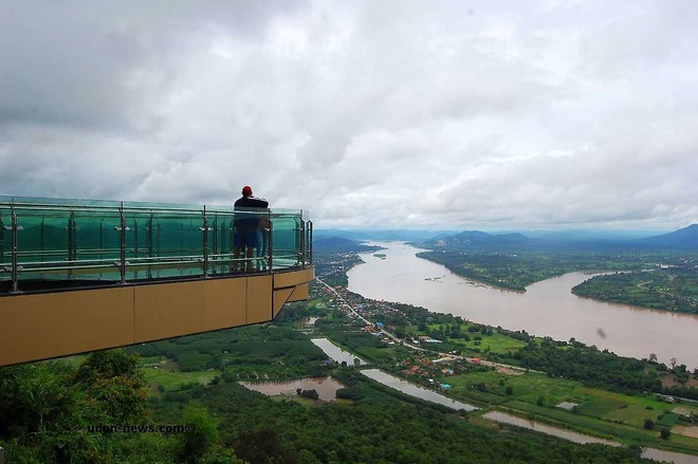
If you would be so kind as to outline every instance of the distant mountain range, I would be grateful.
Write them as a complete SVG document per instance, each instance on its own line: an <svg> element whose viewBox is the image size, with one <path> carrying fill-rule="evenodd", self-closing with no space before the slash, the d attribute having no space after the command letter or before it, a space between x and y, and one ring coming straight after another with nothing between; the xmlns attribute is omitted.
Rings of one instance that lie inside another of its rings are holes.
<svg viewBox="0 0 698 464"><path fill-rule="evenodd" d="M426 230L403 230L399 229L391 230L348 229L314 229L314 237L316 240L335 237L358 241L366 240L385 241L410 241L414 242L427 240L440 235L457 233L453 230L430 231Z"/></svg>
<svg viewBox="0 0 698 464"><path fill-rule="evenodd" d="M548 238L544 237L531 238L520 233L490 234L479 231L466 231L456 234L440 236L422 243L425 247L434 249L443 248L491 248L495 249L538 248L566 248L570 247L588 249L602 248L607 249L650 249L661 248L684 249L698 249L698 223L671 233L639 239L605 238L573 238L565 239L561 236Z"/></svg>
<svg viewBox="0 0 698 464"><path fill-rule="evenodd" d="M363 252L374 251L381 248L377 246L371 246L362 244L356 241L339 237L331 237L327 238L315 239L313 242L313 251L317 253L340 253L357 252L355 253Z"/></svg>
<svg viewBox="0 0 698 464"><path fill-rule="evenodd" d="M578 233L567 234L563 231L548 236L540 234L532 237L518 232L508 233L490 233L474 230L468 230L460 232L446 231L410 231L401 230L383 231L361 230L332 230L316 231L314 245L315 251L324 251L331 250L336 252L369 251L376 248L371 248L358 242L364 240L387 241L408 241L432 249L462 249L469 248L511 250L526 248L532 249L573 248L590 250L595 249L653 249L660 248L683 249L698 249L698 223L670 233L635 239L631 236L615 236L609 232L607 236L597 232L588 236Z"/></svg>
<svg viewBox="0 0 698 464"><path fill-rule="evenodd" d="M698 248L698 224L693 224L687 227L670 233L639 240L638 242L648 246L657 247L684 248Z"/></svg>
<svg viewBox="0 0 698 464"><path fill-rule="evenodd" d="M540 240L530 238L520 233L509 233L493 235L485 232L468 230L470 231L464 231L458 234L439 237L425 242L435 244L447 242L452 245L456 244L461 245L483 246L494 245L504 246L513 245L525 245Z"/></svg>

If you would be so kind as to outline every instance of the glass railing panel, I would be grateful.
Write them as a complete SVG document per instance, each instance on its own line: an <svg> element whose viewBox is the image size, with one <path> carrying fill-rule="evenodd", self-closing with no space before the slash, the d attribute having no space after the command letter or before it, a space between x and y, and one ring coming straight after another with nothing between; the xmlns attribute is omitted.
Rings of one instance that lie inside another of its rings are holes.
<svg viewBox="0 0 698 464"><path fill-rule="evenodd" d="M308 264L312 236L304 220L305 214L298 210L234 211L232 205L211 207L207 206L116 202L106 201L0 197L0 283L0 292L11 291L18 282L20 291L31 287L30 282L52 281L51 288L59 288L62 282L85 285L90 281L109 283L140 281L151 279L216 276L247 270L268 272L294 268ZM254 252L251 267L244 253L235 257L235 222L250 220L261 226L258 231L260 245ZM13 232L13 211L17 219L17 255L12 254ZM13 268L13 258L17 259L17 266Z"/></svg>
<svg viewBox="0 0 698 464"><path fill-rule="evenodd" d="M273 265L274 269L283 269L296 267L300 265L301 237L300 219L298 215L281 213L274 213L272 221Z"/></svg>
<svg viewBox="0 0 698 464"><path fill-rule="evenodd" d="M234 255L235 227L234 228L236 214L232 205L222 206L221 205L211 206L206 205L206 212L210 232L208 244L208 271L209 275L223 275L231 273L237 268L242 268L242 263L241 258L235 259Z"/></svg>
<svg viewBox="0 0 698 464"><path fill-rule="evenodd" d="M0 207L0 282L11 280L11 250L12 244L11 227L12 221L11 216L11 212L9 208Z"/></svg>
<svg viewBox="0 0 698 464"><path fill-rule="evenodd" d="M124 211L124 219L125 229L123 234L125 246L123 254L126 262L124 264L124 280L128 281L159 277L158 268L153 266L153 258L157 257L157 242L158 228L157 221L153 216L147 212L135 211Z"/></svg>
<svg viewBox="0 0 698 464"><path fill-rule="evenodd" d="M197 211L154 210L148 211L144 209L126 209L124 214L127 227L125 237L126 281L157 278L188 277L203 276L203 215Z"/></svg>
<svg viewBox="0 0 698 464"><path fill-rule="evenodd" d="M208 269L209 275L223 275L231 273L234 268L234 256L233 252L234 240L234 217L232 210L228 211L207 211L209 232L208 245Z"/></svg>
<svg viewBox="0 0 698 464"><path fill-rule="evenodd" d="M41 210L28 207L20 207L14 209L17 219L17 244L18 280L55 280L71 269L70 257L73 250L75 226L69 228L71 221L71 212L66 210L59 210L46 214Z"/></svg>
<svg viewBox="0 0 698 464"><path fill-rule="evenodd" d="M92 278L95 271L114 268L105 246L99 243L100 236L97 225L100 220L100 212L90 212L83 210L73 211L61 208L49 211L28 205L15 208L18 226L17 237L17 259L19 266L18 279L22 281L31 280L56 280L82 278Z"/></svg>
<svg viewBox="0 0 698 464"><path fill-rule="evenodd" d="M77 272L64 274L63 278L78 278L82 280L120 281L120 216L117 208L113 206L101 207L94 207L82 206L72 211L67 231L69 242L69 259ZM71 236L70 227L74 228Z"/></svg>

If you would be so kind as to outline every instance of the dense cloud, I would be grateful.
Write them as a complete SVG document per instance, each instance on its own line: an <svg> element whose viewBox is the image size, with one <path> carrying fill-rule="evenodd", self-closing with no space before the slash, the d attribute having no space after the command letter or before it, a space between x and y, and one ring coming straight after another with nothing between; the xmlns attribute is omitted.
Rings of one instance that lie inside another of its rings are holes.
<svg viewBox="0 0 698 464"><path fill-rule="evenodd" d="M534 227L599 227L673 229L698 221L698 185L693 178L698 169L698 87L697 13L689 1L642 1L633 3L554 1L526 2L320 1L89 2L0 1L0 194L225 204L232 202L246 183L275 206L309 209L317 227L355 226L511 229Z"/></svg>

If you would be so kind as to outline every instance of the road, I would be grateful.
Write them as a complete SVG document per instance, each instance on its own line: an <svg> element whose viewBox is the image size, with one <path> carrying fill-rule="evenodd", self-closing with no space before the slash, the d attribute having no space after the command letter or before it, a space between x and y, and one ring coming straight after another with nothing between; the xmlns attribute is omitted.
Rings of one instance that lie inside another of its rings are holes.
<svg viewBox="0 0 698 464"><path fill-rule="evenodd" d="M388 332L385 329L381 329L380 332L397 343L417 351L425 352L430 351L439 354L441 360L464 360L471 363L495 368L499 372L511 374L517 374L527 372L539 372L532 370L510 365L484 360L480 358L467 357L449 353L445 353L434 350L428 350L410 343L403 339L399 338L393 334ZM370 321L357 312L354 307L349 304L341 294L318 277L315 280L325 286L328 290L334 294L341 303L341 307L349 311L356 317L363 321L367 325L374 326L374 323Z"/></svg>

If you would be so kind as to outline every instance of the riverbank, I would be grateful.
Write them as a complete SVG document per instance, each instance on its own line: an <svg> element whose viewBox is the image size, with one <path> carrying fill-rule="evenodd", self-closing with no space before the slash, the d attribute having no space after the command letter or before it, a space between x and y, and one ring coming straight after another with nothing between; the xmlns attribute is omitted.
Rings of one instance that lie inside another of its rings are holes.
<svg viewBox="0 0 698 464"><path fill-rule="evenodd" d="M621 304L612 304L579 297L570 292L571 288L588 279L589 275L577 271L530 285L526 293L499 290L466 280L438 264L415 257L419 249L400 243L384 243L386 259L374 259L370 255L363 257L366 262L348 271L348 290L376 300L399 301L426 308L434 312L454 315L494 327L500 326L515 331L522 330L541 337L549 336L556 340L575 340L609 350L620 355L643 359L654 353L658 361L669 365L672 358L677 358L677 365L685 364L690 371L698 366L698 351L685 349L693 344L698 325L698 316L645 309ZM427 279L438 277L438 281Z"/></svg>
<svg viewBox="0 0 698 464"><path fill-rule="evenodd" d="M672 268L666 269L657 269L652 272L641 272L625 273L596 276L573 287L571 291L576 295L603 301L622 303L652 309L691 314L698 314L698 279L694 268L689 272Z"/></svg>
<svg viewBox="0 0 698 464"><path fill-rule="evenodd" d="M450 246L442 245L433 250L417 252L417 257L441 264L456 275L494 287L526 292L529 286L541 281L573 272L602 273L606 275L596 277L575 287L573 293L600 301L625 304L655 310L698 314L698 277L695 271L698 260L698 252L677 253L673 250L635 251L604 253L602 249L591 251L555 249L534 251L516 248L503 250L465 247L460 243Z"/></svg>

